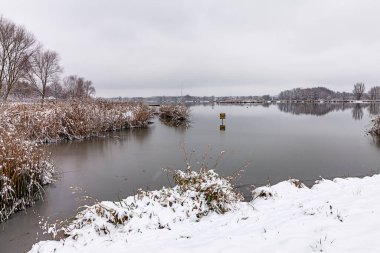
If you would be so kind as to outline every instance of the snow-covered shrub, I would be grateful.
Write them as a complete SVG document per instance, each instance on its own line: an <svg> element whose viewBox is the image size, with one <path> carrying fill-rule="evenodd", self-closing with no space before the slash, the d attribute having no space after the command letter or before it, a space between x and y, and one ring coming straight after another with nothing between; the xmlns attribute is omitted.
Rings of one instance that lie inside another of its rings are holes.
<svg viewBox="0 0 380 253"><path fill-rule="evenodd" d="M8 105L1 113L2 120L9 126L20 132L25 133L28 140L39 142L53 142L66 139L80 139L97 136L104 132L117 130L134 127L143 127L147 125L149 120L152 116L152 110L147 106L142 104L132 103L122 103L97 100L98 101L67 101L46 103L43 107L39 104L20 104Z"/></svg>
<svg viewBox="0 0 380 253"><path fill-rule="evenodd" d="M17 211L22 210L35 203L35 201L43 198L43 185L52 182L54 167L45 151L39 147L25 140L23 134L18 133L9 129L4 128L0 122L0 222L4 221L13 213Z"/></svg>
<svg viewBox="0 0 380 253"><path fill-rule="evenodd" d="M184 125L189 122L190 113L190 109L184 105L180 104L168 104L164 105L159 106L159 115L161 120L166 124L172 126L177 126Z"/></svg>
<svg viewBox="0 0 380 253"><path fill-rule="evenodd" d="M176 170L173 173L173 178L177 186L181 192L195 192L199 195L197 196L202 202L206 201L207 208L204 211L204 213L200 212L199 215L207 214L210 211L214 211L218 213L224 213L231 210L235 202L242 200L242 195L235 191L229 179L221 177L213 170L202 169L198 172L190 169L186 171Z"/></svg>
<svg viewBox="0 0 380 253"><path fill-rule="evenodd" d="M154 191L147 191L139 190L136 195L127 198L119 202L104 201L88 207L78 213L75 219L67 226L57 230L55 223L47 230L52 233L62 232L68 236L75 238L81 234L81 229L85 227L94 233L101 235L112 233L115 229L121 229L126 232L139 232L143 229L157 229L170 228L172 224L187 219L197 221L204 216L212 212L221 214L234 209L239 202L243 199L241 194L235 191L229 179L224 178L220 176L212 170L208 170L192 171L188 169L187 171L176 170L171 172L177 185L171 188L164 188Z"/></svg>
<svg viewBox="0 0 380 253"><path fill-rule="evenodd" d="M373 123L372 127L369 132L373 135L380 138L380 116L376 117L376 118L372 120L372 125Z"/></svg>

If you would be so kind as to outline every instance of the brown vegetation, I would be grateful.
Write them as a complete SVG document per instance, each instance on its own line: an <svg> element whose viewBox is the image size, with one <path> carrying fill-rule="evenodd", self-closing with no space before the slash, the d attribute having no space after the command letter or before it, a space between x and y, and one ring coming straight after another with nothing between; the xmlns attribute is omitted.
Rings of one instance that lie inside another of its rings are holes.
<svg viewBox="0 0 380 253"><path fill-rule="evenodd" d="M168 104L164 105L159 106L159 115L161 120L166 124L172 126L178 126L187 124L189 120L190 114L190 109L184 105L178 104Z"/></svg>
<svg viewBox="0 0 380 253"><path fill-rule="evenodd" d="M372 120L373 125L372 126L372 127L369 132L371 134L377 138L380 138L380 116L377 116L376 118Z"/></svg>
<svg viewBox="0 0 380 253"><path fill-rule="evenodd" d="M55 142L61 140L67 140L80 139L97 136L104 132L118 130L135 127L143 127L147 125L152 113L149 107L145 105L133 103L120 103L103 101L99 100L95 101L73 101L55 102L46 103L43 107L39 104L16 104L4 105L5 108L0 112L2 120L7 127L15 129L15 131L25 134L27 140L38 142Z"/></svg>
<svg viewBox="0 0 380 253"><path fill-rule="evenodd" d="M25 141L22 135L18 132L6 129L0 124L0 213L0 222L4 221L14 212L25 209L28 206L32 205L35 201L43 198L43 185L51 182L54 167L50 161L48 154L44 150L32 143Z"/></svg>

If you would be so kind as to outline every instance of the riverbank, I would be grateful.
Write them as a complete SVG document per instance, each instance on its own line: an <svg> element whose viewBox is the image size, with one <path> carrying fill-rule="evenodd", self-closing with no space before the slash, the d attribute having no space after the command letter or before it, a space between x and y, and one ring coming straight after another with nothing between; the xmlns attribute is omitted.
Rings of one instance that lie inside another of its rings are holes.
<svg viewBox="0 0 380 253"><path fill-rule="evenodd" d="M69 228L69 237L60 241L45 241L35 244L29 253L62 252L191 252L341 252L379 252L380 246L378 242L380 221L378 218L380 213L380 175L375 175L371 177L324 180L319 181L310 189L297 181L285 181L269 187L260 187L253 191L253 199L249 202L241 202L234 198L232 207L223 214L212 209L202 217L195 215L199 209L194 208L194 204L199 207L204 206L199 194L193 189L187 197L178 193L176 187L134 196L120 202L102 202L87 209L79 215ZM206 185L218 184L228 186L217 176Z"/></svg>

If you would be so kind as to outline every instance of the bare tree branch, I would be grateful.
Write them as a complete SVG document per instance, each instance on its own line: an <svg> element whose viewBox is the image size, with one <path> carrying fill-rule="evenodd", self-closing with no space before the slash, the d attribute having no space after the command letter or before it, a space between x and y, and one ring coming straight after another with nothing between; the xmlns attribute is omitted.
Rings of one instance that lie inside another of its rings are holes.
<svg viewBox="0 0 380 253"><path fill-rule="evenodd" d="M31 58L30 63L30 69L27 75L28 81L37 89L41 96L42 104L46 96L47 87L58 81L59 75L62 71L62 69L59 64L59 57L56 52L47 50L47 51L38 50Z"/></svg>
<svg viewBox="0 0 380 253"><path fill-rule="evenodd" d="M365 91L365 87L364 83L360 82L359 82L354 85L353 94L356 99L356 100L360 100Z"/></svg>
<svg viewBox="0 0 380 253"><path fill-rule="evenodd" d="M12 89L19 80L25 78L30 68L29 60L36 52L39 48L39 46L32 34L27 31L24 27L15 25L14 23L2 17L0 19L0 64L1 68L0 75L0 92L5 102Z"/></svg>

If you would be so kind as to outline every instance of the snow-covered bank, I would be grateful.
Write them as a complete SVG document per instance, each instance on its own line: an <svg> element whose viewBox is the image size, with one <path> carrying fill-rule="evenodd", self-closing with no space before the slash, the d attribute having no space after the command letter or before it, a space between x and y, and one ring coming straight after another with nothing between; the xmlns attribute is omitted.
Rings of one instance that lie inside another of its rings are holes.
<svg viewBox="0 0 380 253"><path fill-rule="evenodd" d="M271 187L259 187L253 192L254 199L249 202L240 202L238 196L234 194L228 182L211 173L208 181L198 181L197 187L184 189L179 186L159 191L144 192L120 202L102 202L83 211L67 230L69 237L64 240L39 242L32 247L31 253L64 252L166 252L335 252L380 252L380 243L378 239L380 235L380 175L362 178L337 179L333 181L323 180L319 182L310 189L294 181L285 181ZM213 200L207 196L211 186L214 193L223 192L219 200L227 209L223 212L218 212L218 208L212 209Z"/></svg>

